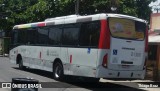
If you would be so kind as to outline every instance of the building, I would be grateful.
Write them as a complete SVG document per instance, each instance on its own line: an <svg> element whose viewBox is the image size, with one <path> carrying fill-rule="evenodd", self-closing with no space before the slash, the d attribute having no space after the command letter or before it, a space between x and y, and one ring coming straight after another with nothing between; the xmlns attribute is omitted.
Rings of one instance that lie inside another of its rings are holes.
<svg viewBox="0 0 160 91"><path fill-rule="evenodd" d="M160 30L160 13L152 13L150 17L150 31L153 31Z"/></svg>
<svg viewBox="0 0 160 91"><path fill-rule="evenodd" d="M151 79L158 81L156 80L160 80L160 30L157 30L149 32L149 43L148 47L149 45L148 54L147 69L147 71L153 71L148 73L151 75L152 75L153 78Z"/></svg>

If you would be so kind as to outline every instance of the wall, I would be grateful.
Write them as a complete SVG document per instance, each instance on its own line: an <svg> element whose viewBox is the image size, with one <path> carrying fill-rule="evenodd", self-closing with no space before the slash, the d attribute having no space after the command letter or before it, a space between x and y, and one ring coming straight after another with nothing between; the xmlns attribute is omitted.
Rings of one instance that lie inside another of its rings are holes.
<svg viewBox="0 0 160 91"><path fill-rule="evenodd" d="M160 31L160 13L153 13L152 15L151 13L150 20L150 25L151 31L153 31L159 29Z"/></svg>

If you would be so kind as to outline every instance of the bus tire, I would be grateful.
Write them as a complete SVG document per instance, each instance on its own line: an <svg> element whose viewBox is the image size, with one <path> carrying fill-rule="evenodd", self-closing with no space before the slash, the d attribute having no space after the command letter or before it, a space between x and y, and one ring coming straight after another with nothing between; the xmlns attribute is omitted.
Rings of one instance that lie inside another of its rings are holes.
<svg viewBox="0 0 160 91"><path fill-rule="evenodd" d="M60 80L58 81L63 80L64 74L63 67L61 62L56 62L55 64L54 62L53 69L53 78L56 80Z"/></svg>
<svg viewBox="0 0 160 91"><path fill-rule="evenodd" d="M23 61L21 57L19 60L19 69L24 70L25 68L24 64L23 66Z"/></svg>

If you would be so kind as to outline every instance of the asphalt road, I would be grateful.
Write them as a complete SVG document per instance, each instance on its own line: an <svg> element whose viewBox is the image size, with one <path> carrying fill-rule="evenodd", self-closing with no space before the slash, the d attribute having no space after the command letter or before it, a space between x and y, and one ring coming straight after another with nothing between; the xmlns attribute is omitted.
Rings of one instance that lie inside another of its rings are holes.
<svg viewBox="0 0 160 91"><path fill-rule="evenodd" d="M9 58L5 57L0 57L0 82L10 82L12 81L12 78L22 78L27 77L36 79L40 82L52 82L45 85L49 85L52 84L52 88L41 88L37 90L40 91L144 91L148 90L153 91L160 91L160 88L152 89L154 88L143 88L143 89L138 87L137 83L128 81L122 82L123 81L117 82L114 81L101 79L99 83L78 83L80 82L75 83L71 83L67 81L62 82L58 82L53 79L52 78L51 73L49 72L44 71L40 70L32 69L28 69L24 71L23 70L19 70L17 65L13 64L9 62ZM0 91L11 91L11 89L5 89L0 88ZM75 80L75 77L68 77L69 80ZM139 80L138 82L140 82ZM1 84L3 83L0 83Z"/></svg>

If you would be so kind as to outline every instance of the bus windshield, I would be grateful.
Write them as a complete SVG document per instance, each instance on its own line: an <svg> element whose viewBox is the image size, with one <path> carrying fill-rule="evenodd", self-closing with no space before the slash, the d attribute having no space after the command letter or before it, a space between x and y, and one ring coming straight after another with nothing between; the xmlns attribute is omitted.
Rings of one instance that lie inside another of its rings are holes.
<svg viewBox="0 0 160 91"><path fill-rule="evenodd" d="M146 24L142 22L132 20L128 19L120 18L115 18L111 17L110 19L109 17L109 28L112 36L114 37L128 39L139 40L143 40L145 36Z"/></svg>

